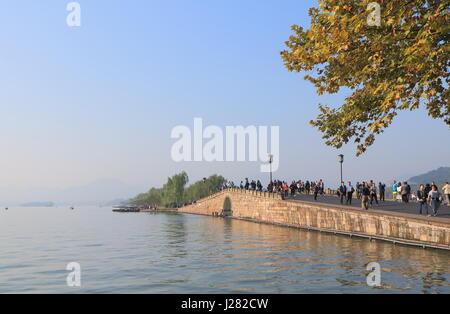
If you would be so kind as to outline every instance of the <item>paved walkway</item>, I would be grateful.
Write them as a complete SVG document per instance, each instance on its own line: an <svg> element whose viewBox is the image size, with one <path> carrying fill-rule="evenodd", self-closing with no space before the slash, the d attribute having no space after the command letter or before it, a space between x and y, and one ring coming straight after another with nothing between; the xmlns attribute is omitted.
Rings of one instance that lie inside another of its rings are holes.
<svg viewBox="0 0 450 314"><path fill-rule="evenodd" d="M377 210L383 210L393 212L401 213L414 214L419 215L419 210L417 202L413 202L406 204L399 202L389 201L384 202L379 202L379 205L374 204L369 208ZM341 205L340 200L337 196L322 195L324 196L319 195L317 202L327 204ZM308 195L302 194L301 195L297 195L293 198L291 197L285 199L287 200L293 200L311 202L315 202L313 195ZM446 218L450 218L450 206L443 204L440 208L438 213L438 217ZM353 199L351 207L361 208L361 201L357 199ZM430 215L432 212L431 208L429 208ZM345 201L343 206L346 206Z"/></svg>

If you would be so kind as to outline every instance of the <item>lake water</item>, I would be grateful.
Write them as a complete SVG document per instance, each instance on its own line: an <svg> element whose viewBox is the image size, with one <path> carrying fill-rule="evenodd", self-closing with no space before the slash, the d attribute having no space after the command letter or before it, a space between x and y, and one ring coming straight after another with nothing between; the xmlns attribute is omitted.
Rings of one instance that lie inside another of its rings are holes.
<svg viewBox="0 0 450 314"><path fill-rule="evenodd" d="M66 207L53 208L11 208L7 211L0 209L0 293L358 293L450 293L450 251L427 250L359 239L241 221L179 214L123 214L113 213L110 208L76 208L73 212ZM371 262L380 263L382 270L381 274L382 288L370 288L366 282L366 265ZM81 265L81 288L69 288L66 283L67 272L66 265L75 261Z"/></svg>

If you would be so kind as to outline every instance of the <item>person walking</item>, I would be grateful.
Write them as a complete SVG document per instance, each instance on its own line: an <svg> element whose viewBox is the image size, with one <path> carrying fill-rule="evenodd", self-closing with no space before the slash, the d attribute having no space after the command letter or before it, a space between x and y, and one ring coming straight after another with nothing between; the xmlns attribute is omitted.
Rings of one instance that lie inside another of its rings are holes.
<svg viewBox="0 0 450 314"><path fill-rule="evenodd" d="M362 209L365 210L369 210L369 200L371 193L370 188L368 184L369 183L364 183L364 185L362 189Z"/></svg>
<svg viewBox="0 0 450 314"><path fill-rule="evenodd" d="M285 183L284 181L283 186L284 197L287 198L289 194L289 188L286 182Z"/></svg>
<svg viewBox="0 0 450 314"><path fill-rule="evenodd" d="M356 185L357 193L357 198L358 200L362 198L362 186L358 181Z"/></svg>
<svg viewBox="0 0 450 314"><path fill-rule="evenodd" d="M385 193L386 185L383 183L379 182L379 189L380 201L381 201L385 202Z"/></svg>
<svg viewBox="0 0 450 314"><path fill-rule="evenodd" d="M314 200L317 201L318 196L320 189L318 184L315 184L313 187Z"/></svg>
<svg viewBox="0 0 450 314"><path fill-rule="evenodd" d="M427 203L428 195L426 194L425 187L424 185L420 185L419 189L416 194L418 200L419 208L419 213L421 216L424 209L426 210L426 215L428 215L428 205Z"/></svg>
<svg viewBox="0 0 450 314"><path fill-rule="evenodd" d="M405 182L406 190L406 203L409 203L409 201L411 197L411 186L407 183L409 182Z"/></svg>
<svg viewBox="0 0 450 314"><path fill-rule="evenodd" d="M297 187L296 183L294 180L289 187L290 189L291 197L294 197L296 193Z"/></svg>
<svg viewBox="0 0 450 314"><path fill-rule="evenodd" d="M397 195L398 185L396 181L394 181L394 183L392 187L393 199L395 202L397 199Z"/></svg>
<svg viewBox="0 0 450 314"><path fill-rule="evenodd" d="M377 194L377 188L375 183L372 183L370 187L370 205L373 205L373 201L375 200L376 204L379 205Z"/></svg>
<svg viewBox="0 0 450 314"><path fill-rule="evenodd" d="M262 184L260 180L257 180L257 182L256 187L257 185L257 190L261 192L263 188Z"/></svg>
<svg viewBox="0 0 450 314"><path fill-rule="evenodd" d="M442 190L444 195L446 196L447 200L447 206L450 206L450 186L449 182L446 182Z"/></svg>
<svg viewBox="0 0 450 314"><path fill-rule="evenodd" d="M401 192L400 192L403 204L404 203L408 203L408 189L407 184L408 183L404 182L401 187Z"/></svg>
<svg viewBox="0 0 450 314"><path fill-rule="evenodd" d="M310 195L311 185L309 181L306 181L305 186L305 190L307 195Z"/></svg>
<svg viewBox="0 0 450 314"><path fill-rule="evenodd" d="M245 187L244 185L245 190L249 190L250 184L248 178L246 178L245 181Z"/></svg>
<svg viewBox="0 0 450 314"><path fill-rule="evenodd" d="M347 190L344 182L341 182L341 186L339 187L338 192L340 198L340 202L342 206L343 205Z"/></svg>
<svg viewBox="0 0 450 314"><path fill-rule="evenodd" d="M319 186L319 192L322 196L324 193L324 183L322 179L321 178L318 184Z"/></svg>
<svg viewBox="0 0 450 314"><path fill-rule="evenodd" d="M352 202L353 194L355 191L354 187L352 186L351 182L348 182L346 189L347 194L346 205L352 205Z"/></svg>
<svg viewBox="0 0 450 314"><path fill-rule="evenodd" d="M428 196L428 199L430 203L430 205L433 211L433 216L435 216L436 217L438 213L442 199L440 192L438 190L436 185L434 185L433 184L432 189Z"/></svg>

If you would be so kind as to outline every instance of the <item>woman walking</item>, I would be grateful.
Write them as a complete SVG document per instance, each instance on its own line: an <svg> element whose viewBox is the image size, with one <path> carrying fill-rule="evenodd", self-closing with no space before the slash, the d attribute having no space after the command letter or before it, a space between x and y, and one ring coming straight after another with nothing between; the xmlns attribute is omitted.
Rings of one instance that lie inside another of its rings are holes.
<svg viewBox="0 0 450 314"><path fill-rule="evenodd" d="M442 200L442 197L438 190L436 185L433 185L432 188L431 192L429 193L428 197L430 204L431 207L433 211L433 216L436 217L438 213L439 208Z"/></svg>

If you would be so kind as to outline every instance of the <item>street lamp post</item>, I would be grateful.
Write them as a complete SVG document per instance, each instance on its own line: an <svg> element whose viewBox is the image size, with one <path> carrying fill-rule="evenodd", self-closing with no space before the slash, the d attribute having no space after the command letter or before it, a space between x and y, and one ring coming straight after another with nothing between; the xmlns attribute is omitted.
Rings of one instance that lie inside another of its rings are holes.
<svg viewBox="0 0 450 314"><path fill-rule="evenodd" d="M340 164L341 178L341 182L343 182L343 168L344 156L345 155L342 154L338 155L339 160L338 158L338 160Z"/></svg>
<svg viewBox="0 0 450 314"><path fill-rule="evenodd" d="M272 170L273 156L271 153L269 156L270 172L270 182L272 182Z"/></svg>

